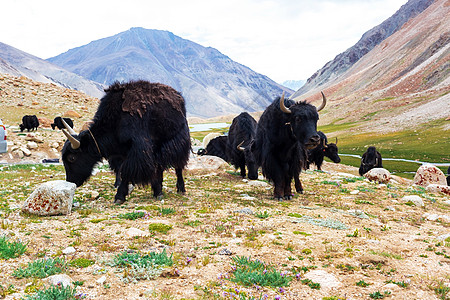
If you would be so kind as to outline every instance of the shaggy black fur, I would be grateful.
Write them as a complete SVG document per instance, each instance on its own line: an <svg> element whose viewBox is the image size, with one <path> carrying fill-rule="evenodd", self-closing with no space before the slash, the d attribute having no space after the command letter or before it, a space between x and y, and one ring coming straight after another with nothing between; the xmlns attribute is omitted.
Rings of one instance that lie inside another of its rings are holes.
<svg viewBox="0 0 450 300"><path fill-rule="evenodd" d="M367 150L362 156L361 162L359 170L359 174L362 176L370 170L374 168L383 168L382 163L382 159L381 155L376 149L374 146L370 146Z"/></svg>
<svg viewBox="0 0 450 300"><path fill-rule="evenodd" d="M252 150L251 150L254 140L256 134L257 122L251 115L246 112L243 112L234 118L230 127L228 135L228 143L227 152L230 159L230 163L233 164L236 169L240 168L241 177L245 178L246 174L246 166L248 170L248 178L254 180L258 178L258 165L256 161ZM244 148L242 151L237 148L240 144L240 148Z"/></svg>
<svg viewBox="0 0 450 300"><path fill-rule="evenodd" d="M292 198L291 185L292 178L299 175L306 160L305 153L305 149L315 147L319 143L320 139L317 133L317 122L319 118L316 107L305 102L295 102L291 100L285 100L286 107L289 107L292 113L288 114L280 110L280 98L277 98L272 104L268 106L262 115L258 123L255 145L255 155L259 165L261 165L263 175L274 183L274 198L279 200ZM300 181L296 185L297 192L301 193L303 190Z"/></svg>
<svg viewBox="0 0 450 300"><path fill-rule="evenodd" d="M22 117L22 124L19 125L21 132L23 132L23 130L27 129L28 133L31 130L37 130L37 129L39 126L39 121L36 115L26 115Z"/></svg>
<svg viewBox="0 0 450 300"><path fill-rule="evenodd" d="M177 192L185 193L184 181L181 173L187 163L191 147L184 100L180 93L168 86L161 84L142 81L137 81L123 84L116 83L106 90L106 94L102 99L89 130L82 131L79 135L75 136L81 143L81 147L75 150L67 140L62 151L62 157L66 171L67 180L76 183L78 187L88 179L95 164L103 158L109 159L112 168L121 180L115 198L115 203L122 204L128 193L128 184L151 185L155 197L161 196L162 192L163 171L171 167L175 168L177 179Z"/></svg>
<svg viewBox="0 0 450 300"><path fill-rule="evenodd" d="M340 158L338 154L338 148L336 144L332 143L328 144L327 136L322 132L318 130L318 134L320 137L320 142L318 146L312 149L309 149L307 152L308 155L306 165L306 169L309 169L310 164L315 164L318 170L320 170L325 157L330 158L333 162L338 163L340 162Z"/></svg>
<svg viewBox="0 0 450 300"><path fill-rule="evenodd" d="M54 121L51 125L52 129L54 130L56 128L61 129L65 128L62 122L62 118L72 129L73 127L73 121L69 118L56 117L55 116Z"/></svg>
<svg viewBox="0 0 450 300"><path fill-rule="evenodd" d="M228 162L230 161L229 157L227 156L227 152L228 136L219 136L213 139L207 144L206 149L199 149L197 153L199 155L208 155L215 156L219 157Z"/></svg>

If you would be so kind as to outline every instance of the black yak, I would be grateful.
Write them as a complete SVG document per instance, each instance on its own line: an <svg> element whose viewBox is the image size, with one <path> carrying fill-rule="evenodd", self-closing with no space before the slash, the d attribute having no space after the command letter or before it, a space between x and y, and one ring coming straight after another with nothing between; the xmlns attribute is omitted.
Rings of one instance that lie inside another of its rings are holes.
<svg viewBox="0 0 450 300"><path fill-rule="evenodd" d="M27 129L28 133L31 130L37 130L37 129L39 126L39 121L36 115L26 115L22 117L22 124L19 125L21 133L23 130Z"/></svg>
<svg viewBox="0 0 450 300"><path fill-rule="evenodd" d="M57 128L61 130L61 129L65 128L62 122L62 118L72 129L73 127L73 121L69 118L56 117L55 116L54 121L51 125L52 129L55 130L53 129Z"/></svg>
<svg viewBox="0 0 450 300"><path fill-rule="evenodd" d="M295 102L291 100L284 100L284 95L280 98L275 99L273 103L266 108L261 117L258 123L257 132L255 142L255 154L258 162L261 166L263 175L274 183L274 198L279 200L286 199L292 199L291 184L293 177L299 175L306 159L305 151L315 147L319 144L320 138L317 132L317 122L319 118L318 111L322 110L326 104L326 99L322 92L323 101L318 109L305 101L301 102ZM295 187L298 193L302 193L303 189L299 180Z"/></svg>
<svg viewBox="0 0 450 300"><path fill-rule="evenodd" d="M255 119L251 115L246 112L243 112L234 118L230 127L228 135L228 145L227 149L230 162L236 169L240 168L240 174L244 179L246 175L246 166L248 170L248 178L254 180L258 178L258 165L255 159L252 149L253 144L256 133L257 123Z"/></svg>
<svg viewBox="0 0 450 300"><path fill-rule="evenodd" d="M319 131L317 132L320 137L320 142L318 146L312 149L307 150L307 156L308 154L306 165L306 169L309 169L310 164L315 164L318 170L321 170L322 162L323 164L324 157L328 157L330 159L335 163L339 163L341 160L338 154L337 139L336 137L336 143L329 143L328 145L328 140L326 136L323 132Z"/></svg>
<svg viewBox="0 0 450 300"><path fill-rule="evenodd" d="M127 83L115 83L105 90L106 94L101 101L92 123L87 130L82 131L77 135L68 125L63 131L68 138L62 150L62 158L66 172L66 180L74 183L78 186L82 185L89 177L95 164L105 158L110 162L110 166L116 174L119 183L114 203L121 204L125 202L128 191L128 184L151 185L154 197L159 197L162 193L163 171L171 167L175 168L177 179L176 187L179 193L185 193L185 187L182 172L187 163L191 147L184 100L180 93L168 86L158 83L151 83L144 81L134 81Z"/></svg>
<svg viewBox="0 0 450 300"><path fill-rule="evenodd" d="M199 149L197 153L199 155L208 155L215 156L219 157L228 162L229 162L229 158L227 155L227 151L226 151L228 140L228 136L221 135L210 140L206 146L206 148Z"/></svg>
<svg viewBox="0 0 450 300"><path fill-rule="evenodd" d="M370 170L374 168L383 168L382 163L382 159L381 155L376 149L374 146L370 146L364 154L362 155L361 162L359 170L359 174L362 176Z"/></svg>

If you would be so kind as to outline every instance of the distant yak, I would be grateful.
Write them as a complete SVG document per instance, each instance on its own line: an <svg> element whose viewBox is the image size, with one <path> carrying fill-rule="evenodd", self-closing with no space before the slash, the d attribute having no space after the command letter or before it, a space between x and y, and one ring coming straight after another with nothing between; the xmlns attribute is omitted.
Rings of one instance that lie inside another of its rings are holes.
<svg viewBox="0 0 450 300"><path fill-rule="evenodd" d="M226 150L228 142L228 136L222 135L215 137L209 141L206 145L206 148L202 148L198 150L197 154L200 155L208 155L215 156L219 157L228 162L229 162L229 157L227 156L227 152Z"/></svg>
<svg viewBox="0 0 450 300"><path fill-rule="evenodd" d="M335 163L339 163L341 160L338 154L337 139L336 137L336 143L328 143L326 135L322 132L318 130L318 134L320 137L320 142L318 146L312 149L307 150L308 155L306 165L306 169L309 169L310 164L315 164L318 170L321 170L322 162L323 164L324 157L328 157L330 159Z"/></svg>
<svg viewBox="0 0 450 300"><path fill-rule="evenodd" d="M383 168L382 163L382 159L381 155L376 149L374 146L370 146L367 150L362 156L361 162L359 170L359 174L362 176L370 170L374 168Z"/></svg>
<svg viewBox="0 0 450 300"><path fill-rule="evenodd" d="M61 130L61 129L65 128L62 122L62 118L72 129L73 127L73 121L69 118L56 117L55 116L54 121L51 125L52 129L55 130L53 129L57 128Z"/></svg>
<svg viewBox="0 0 450 300"><path fill-rule="evenodd" d="M36 115L26 115L22 117L22 124L19 125L20 129L21 132L23 132L26 128L28 132L31 130L37 130L37 129L39 126L39 121Z"/></svg>
<svg viewBox="0 0 450 300"><path fill-rule="evenodd" d="M162 195L163 172L171 167L175 168L177 180L176 185L178 193L185 193L185 186L182 172L187 164L191 148L189 130L186 118L185 102L180 93L167 85L142 81L133 81L128 83L115 83L105 90L106 94L102 99L93 120L88 129L77 134L67 125L63 131L68 139L62 150L62 158L66 172L66 180L80 186L89 178L95 164L105 158L110 162L110 166L115 172L119 183L114 203L120 204L125 203L129 184L145 185L150 184L152 188L154 198Z"/></svg>

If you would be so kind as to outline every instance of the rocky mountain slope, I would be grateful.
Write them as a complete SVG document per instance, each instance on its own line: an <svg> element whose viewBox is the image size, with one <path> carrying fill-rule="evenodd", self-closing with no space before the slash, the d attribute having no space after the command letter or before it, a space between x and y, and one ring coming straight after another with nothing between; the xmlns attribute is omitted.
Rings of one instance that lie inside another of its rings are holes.
<svg viewBox="0 0 450 300"><path fill-rule="evenodd" d="M47 60L84 77L107 85L117 81L123 81L143 79L167 84L182 92L186 100L188 114L192 116L209 117L245 111L254 111L263 110L273 99L284 91L290 94L291 90L276 83L264 75L259 74L227 57L214 48L203 46L181 38L167 31L151 30L140 28L132 28L114 36L94 41L86 45L71 50Z"/></svg>
<svg viewBox="0 0 450 300"><path fill-rule="evenodd" d="M338 124L354 122L361 128L385 132L409 128L433 121L448 119L450 110L450 17L450 0L437 0L421 13L404 24L402 28L376 46L345 72L321 85L312 89L297 99L314 95L318 98L318 92L322 89L331 101L321 116L321 122L327 124L331 123ZM443 124L442 130L450 130L450 124ZM447 133L444 137L449 138Z"/></svg>
<svg viewBox="0 0 450 300"><path fill-rule="evenodd" d="M80 76L32 55L0 42L0 73L10 74L19 77L24 76L39 82L46 83L53 83L59 86L81 91L91 96L99 98L104 94L103 90L104 86L98 83L86 79Z"/></svg>
<svg viewBox="0 0 450 300"><path fill-rule="evenodd" d="M355 45L335 57L335 59L329 62L323 67L312 75L307 81L293 96L295 98L330 81L337 79L360 59L375 47L402 27L407 22L418 15L434 2L434 0L410 0L404 5L392 16L377 26L367 31Z"/></svg>

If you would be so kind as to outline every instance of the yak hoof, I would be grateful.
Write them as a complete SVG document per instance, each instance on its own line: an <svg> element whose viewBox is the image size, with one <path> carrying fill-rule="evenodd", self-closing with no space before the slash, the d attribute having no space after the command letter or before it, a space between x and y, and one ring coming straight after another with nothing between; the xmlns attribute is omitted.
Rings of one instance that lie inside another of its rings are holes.
<svg viewBox="0 0 450 300"><path fill-rule="evenodd" d="M283 197L274 197L275 200L280 201L280 202L284 200Z"/></svg>
<svg viewBox="0 0 450 300"><path fill-rule="evenodd" d="M125 201L127 200L123 199L116 198L114 202L115 205L120 205L124 203L125 203Z"/></svg>
<svg viewBox="0 0 450 300"><path fill-rule="evenodd" d="M163 196L164 196L162 192L161 194L160 194L156 196L155 195L156 200L160 201L163 200Z"/></svg>
<svg viewBox="0 0 450 300"><path fill-rule="evenodd" d="M292 200L293 198L293 196L292 195L288 195L283 198L286 200Z"/></svg>

